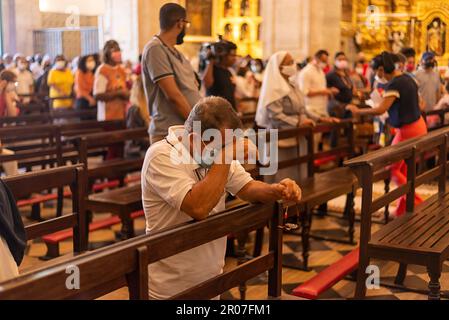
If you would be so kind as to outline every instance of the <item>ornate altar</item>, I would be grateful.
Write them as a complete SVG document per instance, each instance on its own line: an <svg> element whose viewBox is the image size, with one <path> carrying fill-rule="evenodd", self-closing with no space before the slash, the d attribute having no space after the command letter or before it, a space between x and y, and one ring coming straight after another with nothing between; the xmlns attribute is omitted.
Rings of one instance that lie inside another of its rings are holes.
<svg viewBox="0 0 449 320"><path fill-rule="evenodd" d="M356 49L365 52L369 59L384 50L398 52L404 47L410 46L416 49L418 56L427 50L434 51L441 66L447 66L449 61L449 1L441 0L343 0L343 16L341 24L343 38L352 40Z"/></svg>
<svg viewBox="0 0 449 320"><path fill-rule="evenodd" d="M260 15L260 0L186 0L185 4L188 12L188 16L192 23L192 27L185 41L192 44L217 40L219 35L223 35L225 39L236 43L238 47L238 54L245 56L250 55L257 58L262 57L262 44L260 40L260 36L262 19Z"/></svg>

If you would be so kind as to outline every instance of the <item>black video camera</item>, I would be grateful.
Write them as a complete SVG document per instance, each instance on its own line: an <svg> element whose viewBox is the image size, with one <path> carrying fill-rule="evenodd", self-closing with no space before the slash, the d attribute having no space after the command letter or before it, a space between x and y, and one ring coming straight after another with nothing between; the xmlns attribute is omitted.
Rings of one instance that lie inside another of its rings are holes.
<svg viewBox="0 0 449 320"><path fill-rule="evenodd" d="M232 42L223 39L221 35L218 36L218 41L214 43L205 43L201 46L200 53L200 63L199 70L201 74L206 68L207 62L213 60L218 62L226 56L233 50L237 50L237 46Z"/></svg>

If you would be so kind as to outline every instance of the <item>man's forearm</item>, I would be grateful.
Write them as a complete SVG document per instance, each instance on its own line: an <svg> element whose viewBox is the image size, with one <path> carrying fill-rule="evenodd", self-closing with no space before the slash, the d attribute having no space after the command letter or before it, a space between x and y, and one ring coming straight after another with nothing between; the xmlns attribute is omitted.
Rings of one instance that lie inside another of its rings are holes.
<svg viewBox="0 0 449 320"><path fill-rule="evenodd" d="M209 62L206 68L206 70L204 74L203 81L206 88L208 89L213 86L214 82L214 74L213 76L214 64L212 60L211 62Z"/></svg>
<svg viewBox="0 0 449 320"><path fill-rule="evenodd" d="M174 104L176 108L176 112L184 119L185 119L186 121L189 116L192 109L186 99L183 95L179 94L171 98L170 101Z"/></svg>
<svg viewBox="0 0 449 320"><path fill-rule="evenodd" d="M213 165L206 177L195 185L186 197L183 203L182 210L197 220L202 220L207 218L212 210L216 207L223 195L227 182L230 170L230 165Z"/></svg>
<svg viewBox="0 0 449 320"><path fill-rule="evenodd" d="M250 203L270 203L279 200L279 194L273 189L271 185L258 181L253 181L249 183L239 192L238 197L242 200L246 201Z"/></svg>
<svg viewBox="0 0 449 320"><path fill-rule="evenodd" d="M309 90L308 94L306 95L309 97L321 96L329 94L327 92L327 90Z"/></svg>

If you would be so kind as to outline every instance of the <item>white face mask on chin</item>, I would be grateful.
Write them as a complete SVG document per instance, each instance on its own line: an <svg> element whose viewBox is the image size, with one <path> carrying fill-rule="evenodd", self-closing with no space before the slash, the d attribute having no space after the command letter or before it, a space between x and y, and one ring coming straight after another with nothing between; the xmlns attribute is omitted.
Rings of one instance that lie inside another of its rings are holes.
<svg viewBox="0 0 449 320"><path fill-rule="evenodd" d="M338 69L343 70L347 69L349 65L348 62L349 61L343 60L339 60L341 61L336 61L335 65Z"/></svg>
<svg viewBox="0 0 449 320"><path fill-rule="evenodd" d="M65 69L66 65L66 62L64 61L57 61L55 65L56 69L62 70Z"/></svg>

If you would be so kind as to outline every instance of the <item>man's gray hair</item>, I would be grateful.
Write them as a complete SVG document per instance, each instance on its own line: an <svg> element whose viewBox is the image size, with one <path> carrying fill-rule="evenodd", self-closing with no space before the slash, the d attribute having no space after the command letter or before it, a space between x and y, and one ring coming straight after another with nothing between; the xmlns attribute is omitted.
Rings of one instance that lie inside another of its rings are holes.
<svg viewBox="0 0 449 320"><path fill-rule="evenodd" d="M219 97L209 97L200 100L194 107L185 123L185 130L189 133L193 132L195 122L201 122L201 134L210 129L215 129L219 130L224 129L230 129L234 130L243 128L242 123L237 113L228 101Z"/></svg>

